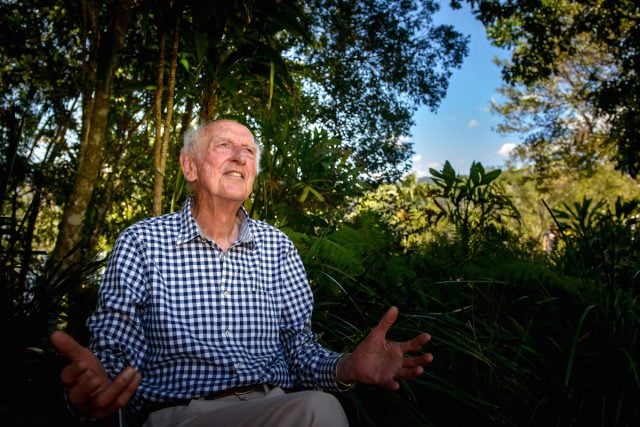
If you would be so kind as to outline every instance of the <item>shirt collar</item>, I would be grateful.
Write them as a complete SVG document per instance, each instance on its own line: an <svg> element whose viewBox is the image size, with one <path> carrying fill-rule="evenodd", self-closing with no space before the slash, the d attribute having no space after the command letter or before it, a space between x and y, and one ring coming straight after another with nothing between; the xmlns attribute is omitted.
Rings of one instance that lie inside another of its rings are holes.
<svg viewBox="0 0 640 427"><path fill-rule="evenodd" d="M178 245L203 237L200 231L200 228L194 218L191 211L192 205L192 197L189 197L183 205L181 213L180 230L176 243ZM238 210L237 215L241 220L238 240L240 244L255 244L254 237L250 225L250 220L247 212L243 205Z"/></svg>

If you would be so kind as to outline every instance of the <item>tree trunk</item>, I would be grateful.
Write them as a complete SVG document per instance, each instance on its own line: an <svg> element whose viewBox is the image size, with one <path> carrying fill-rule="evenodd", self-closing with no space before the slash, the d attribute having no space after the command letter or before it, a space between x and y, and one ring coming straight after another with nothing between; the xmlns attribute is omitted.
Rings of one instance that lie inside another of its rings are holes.
<svg viewBox="0 0 640 427"><path fill-rule="evenodd" d="M152 210L152 215L157 215L161 209L161 204L163 187L164 171L161 171L159 161L162 149L162 108L164 85L165 39L166 41L166 33L163 31L160 35L159 50L159 54L157 66L157 73L155 99L155 134L153 150L154 170L154 184Z"/></svg>
<svg viewBox="0 0 640 427"><path fill-rule="evenodd" d="M84 127L83 134L87 136L80 143L75 181L65 207L59 228L59 232L55 247L49 261L50 266L67 266L78 261L79 251L75 251L83 240L82 231L86 212L93 193L102 163L105 136L110 108L110 99L113 75L116 68L119 51L123 44L128 25L129 18L134 0L120 0L114 6L110 23L107 33L101 36L99 42L99 51L97 61L97 73L92 105L85 113L90 115L83 120Z"/></svg>
<svg viewBox="0 0 640 427"><path fill-rule="evenodd" d="M162 132L162 136L160 139L162 92L161 88L163 78L164 36L161 42L161 48L158 78L159 88L156 95L157 120L154 159L155 172L154 177L153 210L152 211L153 215L160 215L162 212L162 202L164 190L164 180L166 169L166 162L169 142L169 138L172 128L173 102L175 87L177 64L179 41L179 18L177 18L174 30L171 61L169 71L169 76L167 92L167 109Z"/></svg>

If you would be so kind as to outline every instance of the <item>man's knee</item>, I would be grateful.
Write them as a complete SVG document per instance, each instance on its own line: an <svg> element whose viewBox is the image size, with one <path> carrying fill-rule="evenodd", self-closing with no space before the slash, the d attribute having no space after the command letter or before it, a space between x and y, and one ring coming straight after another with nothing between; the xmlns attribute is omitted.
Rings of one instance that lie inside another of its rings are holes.
<svg viewBox="0 0 640 427"><path fill-rule="evenodd" d="M327 426L336 427L341 426L348 427L348 420L341 404L336 397L329 393L318 391L307 391L296 393L296 398L292 399L291 405L293 410L300 416L301 420L306 420L299 425L306 425L316 427Z"/></svg>

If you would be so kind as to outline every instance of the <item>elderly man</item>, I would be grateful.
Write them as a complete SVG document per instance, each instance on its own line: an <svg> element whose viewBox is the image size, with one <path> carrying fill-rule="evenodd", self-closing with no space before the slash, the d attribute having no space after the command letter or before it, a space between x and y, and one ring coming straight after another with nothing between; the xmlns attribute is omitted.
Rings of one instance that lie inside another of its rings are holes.
<svg viewBox="0 0 640 427"><path fill-rule="evenodd" d="M111 253L101 285L98 306L87 323L92 335L88 349L60 330L51 335L52 345L72 362L60 373L71 409L85 416L103 419L126 405L133 423L148 426L347 426L348 420L338 400L330 393L349 389L357 382L382 385L394 390L399 388L398 380L416 378L433 359L430 353L418 353L431 338L426 332L406 342L387 341L386 334L398 316L397 308L391 307L380 322L350 354L335 353L319 345L311 328L313 298L299 254L286 235L268 224L249 218L242 205L251 193L259 164L260 151L249 129L233 120L216 120L186 133L180 159L182 171L193 192L181 211L143 220L126 229L118 238Z"/></svg>

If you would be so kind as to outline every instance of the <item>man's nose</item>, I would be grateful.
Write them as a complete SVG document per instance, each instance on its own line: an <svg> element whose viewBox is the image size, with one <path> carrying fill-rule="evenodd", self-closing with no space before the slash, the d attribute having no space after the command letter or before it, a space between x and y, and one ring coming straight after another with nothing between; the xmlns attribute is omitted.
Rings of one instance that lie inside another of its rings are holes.
<svg viewBox="0 0 640 427"><path fill-rule="evenodd" d="M245 163L247 159L247 154L245 149L241 146L233 146L232 155L232 159L233 159L241 163Z"/></svg>

